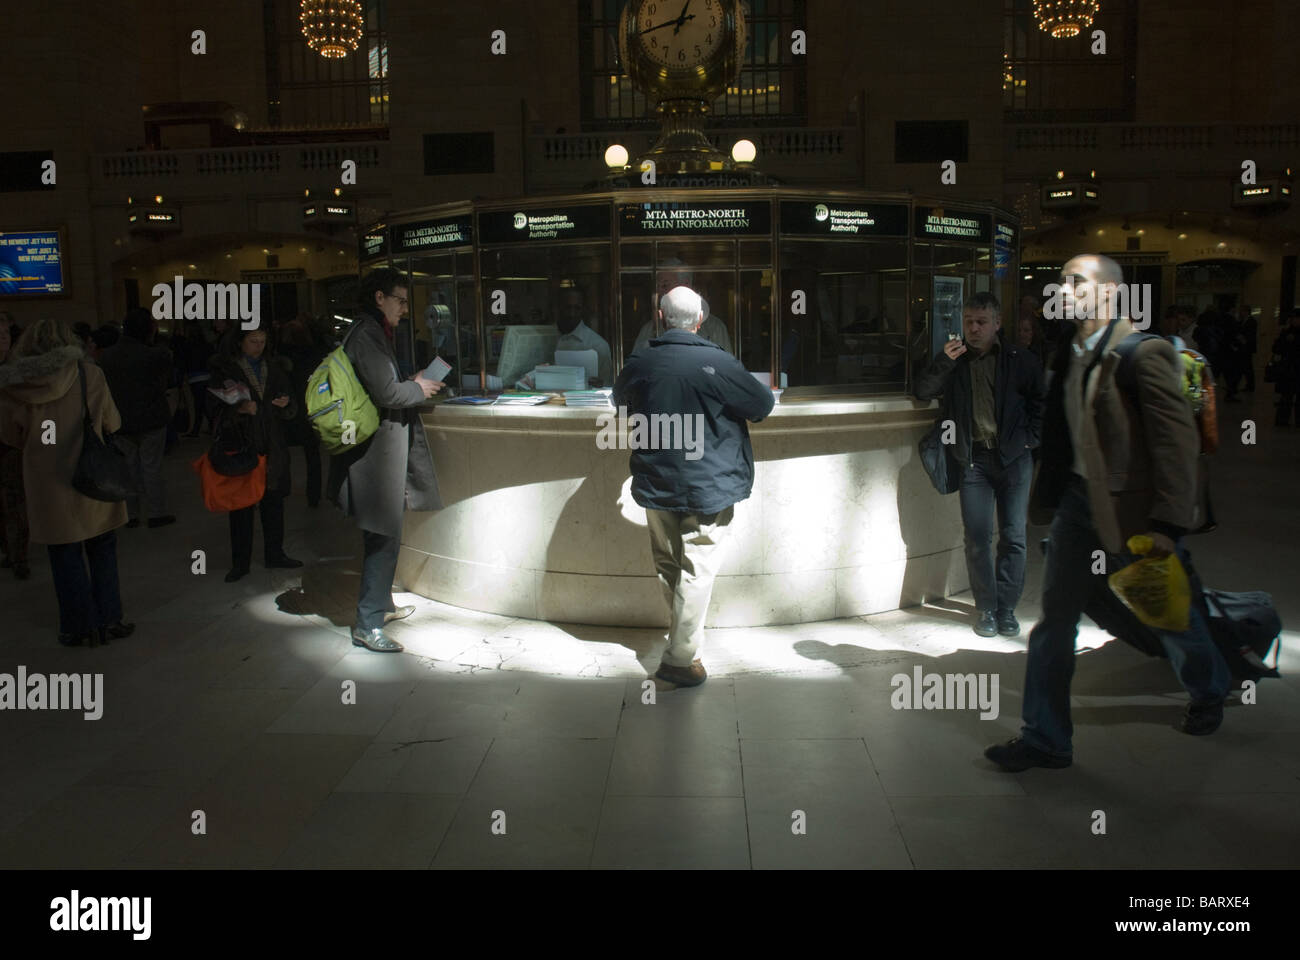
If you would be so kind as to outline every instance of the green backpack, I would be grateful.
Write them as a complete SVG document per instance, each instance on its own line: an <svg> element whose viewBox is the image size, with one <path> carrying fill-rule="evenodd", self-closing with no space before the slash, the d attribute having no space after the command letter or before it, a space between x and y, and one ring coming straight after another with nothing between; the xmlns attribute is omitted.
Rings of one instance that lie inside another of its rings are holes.
<svg viewBox="0 0 1300 960"><path fill-rule="evenodd" d="M378 410L357 376L344 348L356 326L354 325L337 348L326 357L308 379L305 398L307 418L327 452L332 455L340 454L365 442L377 431L379 423Z"/></svg>

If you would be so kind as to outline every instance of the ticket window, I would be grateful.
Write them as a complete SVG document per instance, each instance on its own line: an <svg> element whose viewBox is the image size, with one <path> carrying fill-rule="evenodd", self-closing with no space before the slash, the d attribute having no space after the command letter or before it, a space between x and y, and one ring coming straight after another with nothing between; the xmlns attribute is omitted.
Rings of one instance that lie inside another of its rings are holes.
<svg viewBox="0 0 1300 960"><path fill-rule="evenodd" d="M478 369L472 277L456 275L472 270L472 255L467 251L429 257L412 258L410 262L409 313L413 369L424 370L436 355L452 367L445 376L448 386L459 387L464 374Z"/></svg>
<svg viewBox="0 0 1300 960"><path fill-rule="evenodd" d="M782 246L782 322L777 367L786 375L789 388L846 387L866 394L900 392L906 383L908 316L907 277L907 250L905 242L854 243L789 241Z"/></svg>
<svg viewBox="0 0 1300 960"><path fill-rule="evenodd" d="M662 265L652 274L624 274L624 290L628 289L628 277L644 278L631 283L634 303L629 303L627 293L624 294L624 321L625 357L665 331L659 316L659 300L675 287L684 286L698 293L709 308L698 333L731 353L736 354L737 323L736 318L736 282L734 268L720 270L698 269L688 266L671 263L666 266Z"/></svg>
<svg viewBox="0 0 1300 960"><path fill-rule="evenodd" d="M500 248L480 252L481 286L479 293L483 318L486 353L484 360L489 390L510 390L538 365L554 363L557 349L591 348L598 354L598 374L590 384L612 385L613 371L612 338L614 315L609 295L610 251L608 243Z"/></svg>

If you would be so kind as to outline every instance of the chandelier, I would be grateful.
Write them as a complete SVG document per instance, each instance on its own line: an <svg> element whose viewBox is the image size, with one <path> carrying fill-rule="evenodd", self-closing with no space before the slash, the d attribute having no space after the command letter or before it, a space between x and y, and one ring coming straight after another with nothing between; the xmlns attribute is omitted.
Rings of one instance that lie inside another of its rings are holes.
<svg viewBox="0 0 1300 960"><path fill-rule="evenodd" d="M326 58L343 58L358 47L364 24L364 15L360 0L300 0L300 17L303 33L310 48Z"/></svg>
<svg viewBox="0 0 1300 960"><path fill-rule="evenodd" d="M1034 0L1034 15L1040 29L1057 39L1074 37L1091 25L1100 7L1099 0Z"/></svg>

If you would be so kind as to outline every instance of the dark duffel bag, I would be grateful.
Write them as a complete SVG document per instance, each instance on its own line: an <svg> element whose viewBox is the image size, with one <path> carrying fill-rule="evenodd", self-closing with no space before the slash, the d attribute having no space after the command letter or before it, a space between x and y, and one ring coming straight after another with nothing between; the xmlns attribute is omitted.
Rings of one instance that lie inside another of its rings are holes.
<svg viewBox="0 0 1300 960"><path fill-rule="evenodd" d="M1280 654L1282 624L1268 592L1259 591L1233 592L1205 589L1203 593L1209 613L1209 626L1214 639L1236 678L1255 679L1280 676L1277 665ZM1274 652L1274 664L1271 668L1265 663L1271 648Z"/></svg>
<svg viewBox="0 0 1300 960"><path fill-rule="evenodd" d="M1276 660L1280 654L1281 622L1268 593L1259 591L1231 592L1203 588L1195 570L1188 564L1188 573L1194 597L1198 592L1203 599L1201 609L1206 618L1211 636L1235 678L1256 680L1265 677L1279 677ZM1105 575L1094 575L1093 588L1083 611L1096 625L1121 641L1150 656L1168 657L1157 633L1141 622L1110 588ZM1119 570L1124 564L1124 559L1116 555L1107 554L1107 570ZM1275 642L1274 666L1269 667L1265 661ZM1039 545L1046 554L1048 541L1045 537Z"/></svg>

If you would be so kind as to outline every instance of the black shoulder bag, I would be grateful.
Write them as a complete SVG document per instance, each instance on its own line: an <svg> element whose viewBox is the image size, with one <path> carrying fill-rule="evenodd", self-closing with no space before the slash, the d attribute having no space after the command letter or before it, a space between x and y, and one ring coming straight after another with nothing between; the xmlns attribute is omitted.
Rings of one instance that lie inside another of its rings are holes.
<svg viewBox="0 0 1300 960"><path fill-rule="evenodd" d="M208 453L208 458L213 470L221 476L237 477L249 474L258 467L259 457L249 431L241 424L232 410L225 410L217 420L214 437Z"/></svg>
<svg viewBox="0 0 1300 960"><path fill-rule="evenodd" d="M72 479L72 485L79 493L91 499L106 502L124 502L134 490L126 459L112 443L96 434L88 408L86 380L83 364L77 361L83 411L83 443Z"/></svg>

